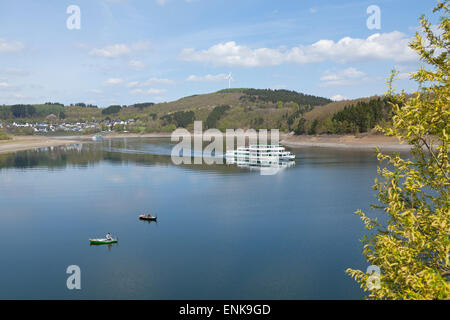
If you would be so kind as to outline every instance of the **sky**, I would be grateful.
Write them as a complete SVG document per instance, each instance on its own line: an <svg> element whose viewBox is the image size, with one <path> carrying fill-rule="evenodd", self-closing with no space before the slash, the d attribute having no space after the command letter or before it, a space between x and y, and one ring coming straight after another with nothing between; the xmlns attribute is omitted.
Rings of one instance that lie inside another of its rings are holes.
<svg viewBox="0 0 450 320"><path fill-rule="evenodd" d="M431 0L326 0L226 0L85 0L81 1L49 0L0 1L0 104L59 102L66 104L83 102L105 107L115 104L126 105L135 103L172 101L185 96L212 92L227 88L259 88L286 89L341 100L386 93L386 79L394 67L401 73L395 87L409 91L417 89L417 84L409 79L409 72L416 71L421 62L408 45L418 28L419 16L425 14L434 24L438 18L431 12L437 1ZM375 5L379 12L371 10ZM231 72L232 82L227 78Z"/></svg>

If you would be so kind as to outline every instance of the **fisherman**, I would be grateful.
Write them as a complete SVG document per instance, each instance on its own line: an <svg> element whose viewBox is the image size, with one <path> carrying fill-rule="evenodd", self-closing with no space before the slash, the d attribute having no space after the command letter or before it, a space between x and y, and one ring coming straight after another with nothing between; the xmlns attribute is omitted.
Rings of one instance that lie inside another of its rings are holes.
<svg viewBox="0 0 450 320"><path fill-rule="evenodd" d="M106 238L108 241L112 240L112 237L110 233L108 233L106 234Z"/></svg>

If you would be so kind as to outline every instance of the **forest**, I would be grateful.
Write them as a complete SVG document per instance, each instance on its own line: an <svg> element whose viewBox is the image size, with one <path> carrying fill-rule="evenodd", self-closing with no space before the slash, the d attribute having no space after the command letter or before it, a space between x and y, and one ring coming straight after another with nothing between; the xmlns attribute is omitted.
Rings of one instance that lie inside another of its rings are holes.
<svg viewBox="0 0 450 320"><path fill-rule="evenodd" d="M161 120L165 121L165 125L169 125L172 124L176 126L177 127L186 127L190 124L194 122L195 118L195 113L192 111L179 111L172 114L168 114L161 117Z"/></svg>
<svg viewBox="0 0 450 320"><path fill-rule="evenodd" d="M293 129L296 134L356 134L370 131L372 129L377 125L391 121L391 113L392 109L388 99L386 98L376 98L366 102L360 101L355 104L346 105L343 110L338 111L332 115L322 119L315 119L311 121L308 121L303 118L298 119Z"/></svg>
<svg viewBox="0 0 450 320"><path fill-rule="evenodd" d="M277 103L282 102L292 102L297 104L301 106L304 105L312 106L323 105L327 103L331 102L331 100L323 97L319 97L282 89L278 90L266 89L243 89L241 92L245 94L239 99L251 102L256 102L257 100L267 102Z"/></svg>
<svg viewBox="0 0 450 320"><path fill-rule="evenodd" d="M228 105L221 105L223 106L218 106L213 109L209 114L206 120L206 126L208 129L211 128L216 128L217 126L217 121L223 116L226 111L230 109L230 106Z"/></svg>
<svg viewBox="0 0 450 320"><path fill-rule="evenodd" d="M336 113L332 116L332 127L330 128L333 133L349 133L366 132L372 129L383 120L388 122L390 119L390 115L392 110L391 106L386 99L379 98L368 102L359 102L355 105L351 105L344 108L345 109Z"/></svg>
<svg viewBox="0 0 450 320"><path fill-rule="evenodd" d="M53 114L61 119L65 117L64 111L65 109L63 105L59 104L28 105L22 104L15 105L5 106L0 106L0 119L3 120L13 119L14 120L19 119L40 118L44 118L49 115Z"/></svg>
<svg viewBox="0 0 450 320"><path fill-rule="evenodd" d="M204 121L206 128L217 128L223 131L227 129L246 128L260 129L265 128L276 128L284 132L293 132L298 135L305 134L356 134L370 131L375 125L391 121L391 108L389 102L386 98L378 97L364 100L350 101L339 109L323 117L311 118L305 114L316 108L325 108L321 105L314 106L318 103L324 103L328 106L329 99L314 96L286 90L256 89L228 89L213 93L202 95L195 95L172 102L156 104L152 102L135 103L128 106L114 105L102 108L81 102L67 106L57 103L36 104L30 105L21 104L6 106L0 106L0 120L21 122L32 121L46 121L46 116L55 115L62 122L109 121L135 119L135 126L130 125L121 129L133 132L169 132L178 127L191 128L194 120Z"/></svg>
<svg viewBox="0 0 450 320"><path fill-rule="evenodd" d="M112 105L102 110L102 114L105 115L109 115L114 114L119 112L122 108L120 105Z"/></svg>

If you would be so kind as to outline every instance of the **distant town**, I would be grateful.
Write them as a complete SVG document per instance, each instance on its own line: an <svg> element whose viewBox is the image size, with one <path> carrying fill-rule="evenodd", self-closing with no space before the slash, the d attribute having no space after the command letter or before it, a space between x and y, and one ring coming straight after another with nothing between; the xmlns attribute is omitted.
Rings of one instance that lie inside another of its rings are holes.
<svg viewBox="0 0 450 320"><path fill-rule="evenodd" d="M31 122L27 122L23 123L15 122L10 123L5 121L0 121L0 129L6 129L9 131L14 131L14 129L27 129L31 133L75 133L79 134L88 133L93 133L103 131L109 132L120 127L120 131L125 132L128 125L135 125L135 119L130 119L125 121L119 120L111 120L78 122L74 123L65 122L58 124L52 123L51 121Z"/></svg>

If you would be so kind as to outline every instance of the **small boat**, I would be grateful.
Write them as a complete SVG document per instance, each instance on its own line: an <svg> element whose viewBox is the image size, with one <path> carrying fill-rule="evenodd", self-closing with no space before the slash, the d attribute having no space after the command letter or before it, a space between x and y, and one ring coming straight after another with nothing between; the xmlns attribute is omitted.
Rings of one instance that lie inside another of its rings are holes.
<svg viewBox="0 0 450 320"><path fill-rule="evenodd" d="M151 215L149 214L147 215L143 214L145 215L140 215L139 218L140 220L151 221L157 221L157 217Z"/></svg>
<svg viewBox="0 0 450 320"><path fill-rule="evenodd" d="M92 137L93 142L94 141L99 141L103 140L103 136L99 134L98 134Z"/></svg>
<svg viewBox="0 0 450 320"><path fill-rule="evenodd" d="M101 239L89 239L91 245L95 245L110 244L117 243L118 241L118 239L109 239L103 238Z"/></svg>

